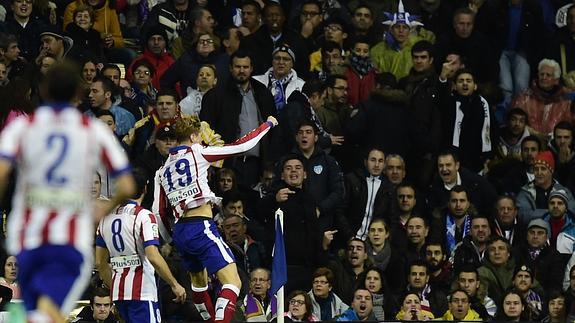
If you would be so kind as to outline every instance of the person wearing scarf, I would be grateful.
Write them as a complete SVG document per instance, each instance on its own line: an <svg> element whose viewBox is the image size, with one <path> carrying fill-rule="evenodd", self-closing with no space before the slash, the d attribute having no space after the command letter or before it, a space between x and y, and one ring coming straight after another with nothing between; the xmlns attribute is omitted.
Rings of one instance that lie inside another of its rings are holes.
<svg viewBox="0 0 575 323"><path fill-rule="evenodd" d="M296 72L293 68L295 61L295 55L291 48L286 44L282 44L274 49L272 56L272 67L267 70L265 74L254 76L254 79L258 81L267 87L273 95L276 108L278 112L282 110L290 95L295 91L300 91L301 93L305 81L298 77Z"/></svg>
<svg viewBox="0 0 575 323"><path fill-rule="evenodd" d="M368 99L371 92L375 87L375 77L376 73L369 55L370 47L369 41L367 37L358 37L354 42L349 61L350 66L346 69L345 76L347 77L348 85L348 102L354 106Z"/></svg>
<svg viewBox="0 0 575 323"><path fill-rule="evenodd" d="M470 211L474 210L471 205L466 188L460 185L455 185L449 193L448 207L441 212L434 212L434 218L432 222L432 236L431 240L440 241L444 241L447 248L447 254L451 255L455 249L456 245L462 241L470 233L471 225L471 220Z"/></svg>

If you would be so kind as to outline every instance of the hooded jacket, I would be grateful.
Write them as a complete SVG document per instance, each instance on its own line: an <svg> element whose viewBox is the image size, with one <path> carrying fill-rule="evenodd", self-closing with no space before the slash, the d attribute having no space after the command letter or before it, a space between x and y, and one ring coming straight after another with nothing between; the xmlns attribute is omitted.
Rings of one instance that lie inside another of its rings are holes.
<svg viewBox="0 0 575 323"><path fill-rule="evenodd" d="M126 73L128 81L132 82L133 79L132 74L133 70L133 66L138 62L142 60L148 61L154 68L155 72L152 78L152 83L155 89L160 89L160 80L162 76L171 65L175 62L169 53L170 52L165 51L159 55L154 54L150 50L146 48L143 54L135 59L134 60L128 69L127 73Z"/></svg>

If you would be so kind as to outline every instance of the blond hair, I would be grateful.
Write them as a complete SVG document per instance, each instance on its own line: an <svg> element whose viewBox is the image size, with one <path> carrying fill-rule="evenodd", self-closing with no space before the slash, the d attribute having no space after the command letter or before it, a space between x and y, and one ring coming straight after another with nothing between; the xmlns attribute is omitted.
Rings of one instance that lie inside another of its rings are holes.
<svg viewBox="0 0 575 323"><path fill-rule="evenodd" d="M201 122L198 115L192 115L190 116L183 116L176 121L174 126L176 138L178 142L183 142L189 140L192 134L199 135L201 127Z"/></svg>

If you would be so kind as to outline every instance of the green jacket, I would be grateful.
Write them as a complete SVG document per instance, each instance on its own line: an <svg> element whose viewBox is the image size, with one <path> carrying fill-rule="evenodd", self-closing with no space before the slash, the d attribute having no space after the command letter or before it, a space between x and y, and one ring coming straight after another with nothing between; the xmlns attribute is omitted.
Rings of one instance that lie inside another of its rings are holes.
<svg viewBox="0 0 575 323"><path fill-rule="evenodd" d="M370 56L376 69L381 73L386 72L392 73L396 78L398 80L408 75L412 65L411 49L416 42L422 40L420 37L411 35L410 37L399 51L389 46L389 45L385 40L380 42L370 50Z"/></svg>

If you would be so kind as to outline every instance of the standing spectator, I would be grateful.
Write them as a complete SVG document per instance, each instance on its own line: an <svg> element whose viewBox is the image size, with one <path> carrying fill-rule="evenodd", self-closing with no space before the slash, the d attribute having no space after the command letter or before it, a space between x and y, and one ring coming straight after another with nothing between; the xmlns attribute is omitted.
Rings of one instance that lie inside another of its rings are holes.
<svg viewBox="0 0 575 323"><path fill-rule="evenodd" d="M409 265L407 291L416 291L420 297L422 309L433 313L434 316L439 317L448 309L447 296L443 290L429 284L430 273L426 263L422 260L416 260Z"/></svg>
<svg viewBox="0 0 575 323"><path fill-rule="evenodd" d="M504 158L510 158L520 160L521 158L521 144L523 139L531 135L528 125L528 115L524 110L517 108L513 108L507 112L505 125L501 128L499 140L495 149L496 157L503 159Z"/></svg>
<svg viewBox="0 0 575 323"><path fill-rule="evenodd" d="M179 36L180 36L189 23L195 23L196 19L193 13L197 11L192 11L194 7L192 2L189 0L169 0L163 3L159 3L153 7L142 29L141 35L145 36L149 41L150 30L158 27L164 29L166 37L165 41L169 49L174 40Z"/></svg>
<svg viewBox="0 0 575 323"><path fill-rule="evenodd" d="M159 26L154 26L148 30L145 38L143 55L135 58L128 70L127 74L132 76L135 64L142 60L147 60L152 65L155 70L152 80L152 84L156 89L160 89L160 80L163 75L174 62L174 60L168 51L167 52L168 38L165 29Z"/></svg>
<svg viewBox="0 0 575 323"><path fill-rule="evenodd" d="M245 0L241 6L241 24L238 28L244 37L248 36L256 32L260 28L262 23L261 14L262 8L259 3L253 0Z"/></svg>
<svg viewBox="0 0 575 323"><path fill-rule="evenodd" d="M394 298L386 283L382 270L373 267L365 271L365 280L360 288L365 288L371 292L373 301L373 311L375 318L379 321L392 318L398 307Z"/></svg>
<svg viewBox="0 0 575 323"><path fill-rule="evenodd" d="M442 243L430 241L426 244L425 248L426 256L425 260L427 264L429 272L429 283L433 288L437 288L446 291L450 291L450 282L452 281L453 271L453 265L448 257L449 255L445 247Z"/></svg>
<svg viewBox="0 0 575 323"><path fill-rule="evenodd" d="M323 70L323 66L319 65L324 62L324 48L327 44L331 44L341 49L340 54L346 57L348 46L346 41L348 38L348 23L339 16L332 17L324 23L323 43L322 48L310 54L309 61L310 59L310 70L314 72ZM336 71L330 71L333 73Z"/></svg>
<svg viewBox="0 0 575 323"><path fill-rule="evenodd" d="M556 124L553 130L553 138L549 143L548 148L553 154L556 165L555 177L557 181L570 188L571 190L573 175L570 174L575 170L575 164L574 139L575 129L570 121L561 121Z"/></svg>
<svg viewBox="0 0 575 323"><path fill-rule="evenodd" d="M491 238L491 230L488 218L484 215L471 215L469 235L464 237L462 241L456 246L452 254L453 258L454 269L457 272L465 266L470 266L473 268L479 268L481 265L485 256L487 247L487 243Z"/></svg>
<svg viewBox="0 0 575 323"><path fill-rule="evenodd" d="M21 55L29 62L33 62L36 58L39 52L40 37L40 33L47 28L41 20L32 18L33 1L29 0L10 0L11 9L11 13L7 15L6 20L3 27L3 31L8 34L14 35L18 40L18 46L21 51Z"/></svg>
<svg viewBox="0 0 575 323"><path fill-rule="evenodd" d="M288 44L294 52L295 56L294 68L300 77L305 78L309 70L309 61L307 48L303 39L298 33L286 27L286 17L282 6L276 2L268 2L263 10L263 19L264 25L242 40L241 48L252 51L254 74L259 75L265 73L268 68L272 66L272 53L275 48L282 44Z"/></svg>
<svg viewBox="0 0 575 323"><path fill-rule="evenodd" d="M376 15L380 14L374 11L373 7L365 2L363 2L353 9L351 22L352 28L350 31L350 39L353 39L357 37L365 37L367 40L370 47L373 46L379 42L382 34L383 33L379 25L379 21L375 21Z"/></svg>
<svg viewBox="0 0 575 323"><path fill-rule="evenodd" d="M94 11L95 18L94 21L93 28L100 33L100 35L104 43L104 47L108 49L113 48L120 48L124 47L124 41L120 27L118 16L115 9L112 8L108 0L85 0L75 0L66 6L63 23L64 28L74 21L74 13L78 7L84 4L89 5Z"/></svg>
<svg viewBox="0 0 575 323"><path fill-rule="evenodd" d="M557 30L552 37L548 46L547 45L546 57L552 58L556 61L561 63L561 69L563 73L566 73L575 70L575 40L572 38L575 34L575 6L570 6L567 11L567 25Z"/></svg>
<svg viewBox="0 0 575 323"><path fill-rule="evenodd" d="M480 288L480 281L477 269L467 266L462 267L464 268L460 268L456 278L456 285L463 290L469 295L470 299L471 308L479 314L481 318L487 321L495 316L497 309L497 305L490 297L486 295L486 290Z"/></svg>
<svg viewBox="0 0 575 323"><path fill-rule="evenodd" d="M502 196L497 199L497 201L495 205L494 234L504 238L514 247L518 247L524 244L527 229L525 224L519 221L518 216L518 210L515 199L510 196Z"/></svg>
<svg viewBox="0 0 575 323"><path fill-rule="evenodd" d="M287 44L281 44L272 51L272 66L264 74L255 76L253 78L266 86L274 97L275 106L278 111L282 110L294 91L299 91L301 92L305 82L299 77L293 67L295 63L295 55L292 49Z"/></svg>
<svg viewBox="0 0 575 323"><path fill-rule="evenodd" d="M505 193L514 195L518 194L522 187L532 181L535 177L533 168L535 159L538 154L543 151L541 141L538 137L531 135L524 138L521 142L521 164L516 164L504 175L503 175L501 191Z"/></svg>
<svg viewBox="0 0 575 323"><path fill-rule="evenodd" d="M348 102L354 106L368 99L372 90L375 86L375 78L376 74L369 54L371 46L367 38L363 37L354 39L352 46L351 55L349 59L350 65L346 70L345 75L348 81Z"/></svg>
<svg viewBox="0 0 575 323"><path fill-rule="evenodd" d="M377 148L373 148L368 153L364 161L364 166L352 172L345 175L344 206L345 217L339 222L343 222L338 227L341 231L342 236L348 239L355 236L361 239L367 239L370 224L377 219L390 219L391 215L393 188L383 176L384 164L384 160L385 156L383 151ZM377 249L384 247L385 243L384 238L378 245Z"/></svg>
<svg viewBox="0 0 575 323"><path fill-rule="evenodd" d="M551 228L549 238L551 246L556 247L559 252L564 255L571 255L575 250L575 214L568 208L569 198L565 189L554 189L549 193L548 206L548 212L543 215L542 219L548 222Z"/></svg>
<svg viewBox="0 0 575 323"><path fill-rule="evenodd" d="M93 116L95 112L100 109L104 110L108 110L113 113L116 123L116 134L120 136L126 135L130 129L135 125L135 117L129 112L123 108L114 104L115 102L112 101L113 97L114 85L112 81L104 77L96 77L90 86L90 90L89 99L92 110L87 111L86 114Z"/></svg>
<svg viewBox="0 0 575 323"><path fill-rule="evenodd" d="M549 59L544 59L539 62L538 67L537 78L530 87L519 94L513 101L511 106L523 109L529 117L528 124L536 131L544 135L550 134L553 130L556 124L561 121L572 121L570 109L571 102L566 96L565 88L561 84L561 68L556 61Z"/></svg>
<svg viewBox="0 0 575 323"><path fill-rule="evenodd" d="M319 42L322 35L323 16L320 2L316 0L307 0L302 6L299 15L299 28L300 34L303 38L306 44L308 52L312 53L319 48Z"/></svg>
<svg viewBox="0 0 575 323"><path fill-rule="evenodd" d="M555 162L551 151L545 151L537 155L534 162L534 180L523 186L517 197L517 206L519 209L519 221L524 224L528 224L530 220L543 216L547 211L549 198L552 191L562 191L565 198L565 202L567 207L571 212L575 212L575 201L570 191L559 183L552 177L555 169Z"/></svg>
<svg viewBox="0 0 575 323"><path fill-rule="evenodd" d="M372 48L370 54L376 68L380 72L387 72L392 74L398 79L402 78L408 75L412 66L411 53L411 47L418 41L422 39L412 34L411 30L417 26L421 26L421 22L415 21L416 17L404 11L402 1L397 12L392 14L388 14L388 20L382 23L389 26L389 30L384 34L384 39Z"/></svg>
<svg viewBox="0 0 575 323"><path fill-rule="evenodd" d="M253 71L252 58L247 53L238 51L232 55L229 68L231 74L231 78L208 91L202 99L202 109L200 113L200 118L208 123L221 137L227 143L232 142L248 132L264 118L277 115L273 97L264 85L250 78ZM234 169L239 176L242 183L249 187L258 182L261 171L261 162L269 159L268 141L264 139L244 156L227 160L225 164Z"/></svg>
<svg viewBox="0 0 575 323"><path fill-rule="evenodd" d="M246 217L240 213L227 215L223 221L222 225L225 235L226 242L231 246L239 269L243 270L247 273L253 272L256 268L262 267L267 264L265 252L263 244L258 241L255 241L251 236L247 234L247 228Z"/></svg>
<svg viewBox="0 0 575 323"><path fill-rule="evenodd" d="M3 61L6 67L8 81L22 75L26 71L29 66L24 59L20 56L21 52L18 39L14 35L10 34L0 34L0 60Z"/></svg>

